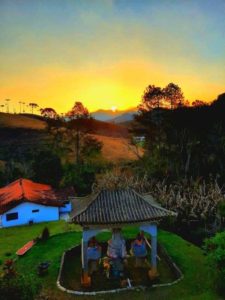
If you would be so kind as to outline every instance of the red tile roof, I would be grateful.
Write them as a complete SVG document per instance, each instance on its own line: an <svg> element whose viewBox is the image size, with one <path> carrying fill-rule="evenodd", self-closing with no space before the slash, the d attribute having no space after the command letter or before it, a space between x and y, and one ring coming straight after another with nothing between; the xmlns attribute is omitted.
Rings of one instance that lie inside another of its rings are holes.
<svg viewBox="0 0 225 300"><path fill-rule="evenodd" d="M44 205L49 206L62 206L64 201L69 199L68 197L73 195L70 190L70 194L64 190L65 191L56 191L49 185L37 183L27 179L19 179L0 189L0 214L1 214L24 202L30 202Z"/></svg>

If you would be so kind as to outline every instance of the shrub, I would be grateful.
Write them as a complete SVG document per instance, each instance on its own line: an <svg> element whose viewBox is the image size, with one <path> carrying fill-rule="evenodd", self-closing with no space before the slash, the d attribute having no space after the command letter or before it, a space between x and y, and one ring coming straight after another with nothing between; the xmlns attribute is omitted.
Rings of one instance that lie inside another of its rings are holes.
<svg viewBox="0 0 225 300"><path fill-rule="evenodd" d="M0 277L0 300L10 300L14 299L19 300L33 300L37 294L40 288L40 284L35 278L26 276L18 275L17 276L11 277Z"/></svg>
<svg viewBox="0 0 225 300"><path fill-rule="evenodd" d="M222 231L224 232L218 233L212 238L206 240L205 243L205 249L208 255L208 260L212 270L212 276L214 277L214 281L215 285L219 291L219 292L225 296L225 284L224 286L225 278L225 231Z"/></svg>
<svg viewBox="0 0 225 300"><path fill-rule="evenodd" d="M48 227L45 227L42 232L41 239L42 241L46 241L49 237L50 235Z"/></svg>

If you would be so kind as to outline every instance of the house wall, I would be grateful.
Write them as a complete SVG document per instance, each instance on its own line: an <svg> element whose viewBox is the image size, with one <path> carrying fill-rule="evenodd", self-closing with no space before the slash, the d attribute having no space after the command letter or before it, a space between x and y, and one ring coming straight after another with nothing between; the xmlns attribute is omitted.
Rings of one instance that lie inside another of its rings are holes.
<svg viewBox="0 0 225 300"><path fill-rule="evenodd" d="M58 207L46 206L38 204L25 202L21 204L20 204L14 208L8 211L2 215L2 227L8 227L15 226L24 225L29 223L29 221L33 221L35 223L50 221L54 221L59 220L59 209ZM6 215L10 213L18 213L18 219L14 220L7 221L6 216ZM32 210L40 210L37 212L32 212Z"/></svg>
<svg viewBox="0 0 225 300"><path fill-rule="evenodd" d="M64 205L65 206L59 207L59 212L62 213L68 213L72 211L72 206L71 202L69 202Z"/></svg>

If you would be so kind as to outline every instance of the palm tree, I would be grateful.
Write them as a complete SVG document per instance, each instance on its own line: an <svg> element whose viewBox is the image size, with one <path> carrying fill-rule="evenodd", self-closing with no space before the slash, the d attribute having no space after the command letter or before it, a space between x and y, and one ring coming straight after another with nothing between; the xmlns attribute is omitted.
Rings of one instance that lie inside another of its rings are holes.
<svg viewBox="0 0 225 300"><path fill-rule="evenodd" d="M33 115L33 110L38 107L38 104L34 103L29 103L29 105L31 108L31 112Z"/></svg>

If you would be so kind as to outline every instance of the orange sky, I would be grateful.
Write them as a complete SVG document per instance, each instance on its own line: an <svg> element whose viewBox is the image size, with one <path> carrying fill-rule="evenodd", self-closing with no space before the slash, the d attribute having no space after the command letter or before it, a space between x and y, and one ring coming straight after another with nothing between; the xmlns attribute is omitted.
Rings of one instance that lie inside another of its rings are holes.
<svg viewBox="0 0 225 300"><path fill-rule="evenodd" d="M147 85L154 84L163 87L170 82L178 84L182 89L186 98L191 101L198 99L209 101L214 99L225 90L225 45L224 32L225 24L222 12L225 7L224 2L218 0L218 4L212 11L210 1L175 1L171 4L167 1L131 1L129 6L123 1L104 0L100 1L64 1L54 5L49 2L29 1L24 0L20 4L13 0L0 2L0 17L1 27L0 40L1 44L0 49L0 104L5 103L4 99L11 98L10 110L19 110L19 101L36 102L42 107L54 107L59 113L68 111L75 101L81 101L92 111L100 108L107 109L115 106L121 109L137 106Z"/></svg>

